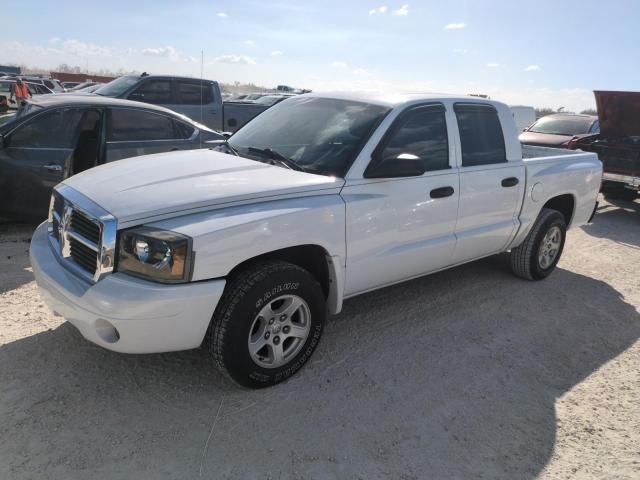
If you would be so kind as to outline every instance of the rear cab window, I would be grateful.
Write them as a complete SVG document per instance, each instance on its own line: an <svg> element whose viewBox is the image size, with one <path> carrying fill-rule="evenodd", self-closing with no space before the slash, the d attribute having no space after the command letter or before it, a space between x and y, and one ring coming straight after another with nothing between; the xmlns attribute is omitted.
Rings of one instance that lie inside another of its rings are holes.
<svg viewBox="0 0 640 480"><path fill-rule="evenodd" d="M459 131L462 152L462 167L507 163L505 143L502 128L497 110L492 105L476 104L459 104L454 104L454 109Z"/></svg>
<svg viewBox="0 0 640 480"><path fill-rule="evenodd" d="M207 105L213 103L214 100L211 82L207 81L174 80L175 94L175 103L181 105Z"/></svg>

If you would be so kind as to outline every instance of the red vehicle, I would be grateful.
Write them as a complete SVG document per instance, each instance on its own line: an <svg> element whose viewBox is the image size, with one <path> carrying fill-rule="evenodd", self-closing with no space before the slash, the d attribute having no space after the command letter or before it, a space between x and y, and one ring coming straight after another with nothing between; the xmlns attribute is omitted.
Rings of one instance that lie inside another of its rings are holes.
<svg viewBox="0 0 640 480"><path fill-rule="evenodd" d="M571 149L578 149L597 153L603 165L603 181L602 190L606 197L632 201L638 198L638 192L640 188L640 92L600 91L594 91L595 95L600 126L600 133L572 140L567 147Z"/></svg>

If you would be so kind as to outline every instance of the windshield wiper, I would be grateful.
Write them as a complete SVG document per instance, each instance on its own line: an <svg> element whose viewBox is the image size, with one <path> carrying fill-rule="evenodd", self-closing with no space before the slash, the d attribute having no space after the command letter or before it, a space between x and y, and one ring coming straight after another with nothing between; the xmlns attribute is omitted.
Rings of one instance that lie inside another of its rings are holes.
<svg viewBox="0 0 640 480"><path fill-rule="evenodd" d="M268 158L279 162L289 169L306 172L307 169L299 165L294 161L286 157L280 153L270 148L265 148L247 147L247 151L251 153L256 153L263 156Z"/></svg>

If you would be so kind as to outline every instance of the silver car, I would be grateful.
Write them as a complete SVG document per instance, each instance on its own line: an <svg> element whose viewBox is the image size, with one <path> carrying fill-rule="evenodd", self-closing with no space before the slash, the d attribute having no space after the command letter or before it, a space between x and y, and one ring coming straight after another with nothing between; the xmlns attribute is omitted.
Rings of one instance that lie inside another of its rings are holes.
<svg viewBox="0 0 640 480"><path fill-rule="evenodd" d="M98 165L135 156L178 150L185 150L209 147L225 137L212 130L166 108L132 101L88 95L68 95L45 96L29 102L19 113L2 116L0 123L0 216L24 219L43 219L46 215L52 188L63 179Z"/></svg>

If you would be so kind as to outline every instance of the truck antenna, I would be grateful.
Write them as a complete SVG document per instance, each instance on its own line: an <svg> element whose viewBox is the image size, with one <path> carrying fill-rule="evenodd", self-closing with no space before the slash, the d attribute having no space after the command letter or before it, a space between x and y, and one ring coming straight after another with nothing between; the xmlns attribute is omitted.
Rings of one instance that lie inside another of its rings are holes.
<svg viewBox="0 0 640 480"><path fill-rule="evenodd" d="M200 77L201 81L200 96L200 112L201 116L200 121L203 125L204 123L203 106L203 92L204 84L203 73L203 69L204 57L203 50L201 50L201 73ZM202 149L202 133L201 131L200 138L200 149Z"/></svg>

